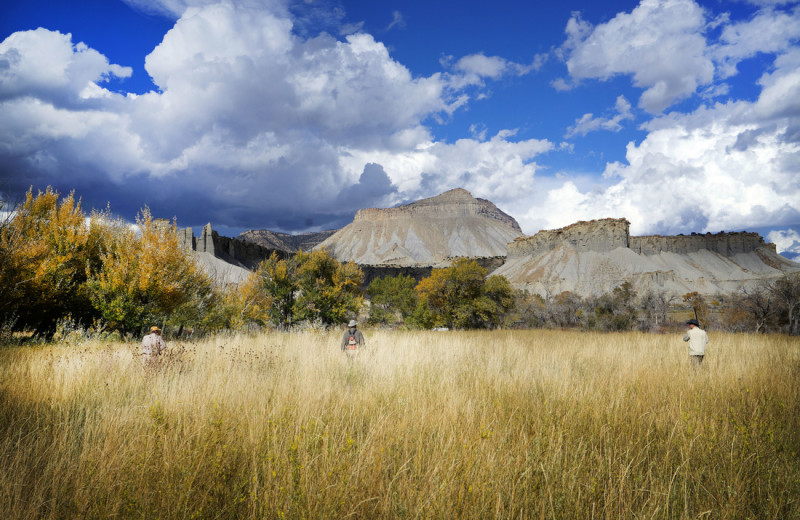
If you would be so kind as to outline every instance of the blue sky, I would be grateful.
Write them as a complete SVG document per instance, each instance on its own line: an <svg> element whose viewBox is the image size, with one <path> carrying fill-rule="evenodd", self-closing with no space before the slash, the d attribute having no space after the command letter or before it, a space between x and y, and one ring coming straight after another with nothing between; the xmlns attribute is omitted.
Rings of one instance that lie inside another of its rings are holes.
<svg viewBox="0 0 800 520"><path fill-rule="evenodd" d="M790 258L800 253L800 2L779 0L723 1L663 0L600 2L443 1L189 0L30 0L0 5L0 197L17 201L30 186L77 192L86 207L106 207L130 220L146 204L156 214L196 228L209 221L226 235L253 228L297 232L341 227L362 207L387 207L463 187L513 215L527 234L597 218L628 217L634 235L748 230L760 232Z"/></svg>

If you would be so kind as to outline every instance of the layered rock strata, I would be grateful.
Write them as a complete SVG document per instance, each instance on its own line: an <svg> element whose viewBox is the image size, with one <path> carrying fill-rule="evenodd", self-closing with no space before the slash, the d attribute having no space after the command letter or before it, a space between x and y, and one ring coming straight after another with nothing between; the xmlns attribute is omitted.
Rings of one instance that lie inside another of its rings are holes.
<svg viewBox="0 0 800 520"><path fill-rule="evenodd" d="M316 247L328 249L334 257L341 261L351 261L363 265L430 266L438 265L452 257L494 257L506 255L506 244L523 234L516 221L487 200L475 198L466 190L454 189L437 196L394 208L382 209L371 208L358 211L353 222L335 233Z"/></svg>
<svg viewBox="0 0 800 520"><path fill-rule="evenodd" d="M733 292L767 279L779 277L784 273L800 270L800 265L777 254L774 244L765 243L759 234L746 232L665 236L630 236L627 219L603 219L589 222L579 222L558 230L546 230L529 237L522 237L509 244L507 262L494 273L506 277L514 286L543 295L571 291L583 296L595 295L610 291L625 281L633 282L639 292L652 290L678 296L693 291L708 294Z"/></svg>
<svg viewBox="0 0 800 520"><path fill-rule="evenodd" d="M178 230L178 236L181 247L186 250L201 253L205 253L234 265L248 269L254 268L263 260L268 257L274 252L281 258L285 258L287 254L284 250L266 248L254 243L234 238L222 236L212 229L210 223L203 227L201 234L195 237L192 228L183 228Z"/></svg>

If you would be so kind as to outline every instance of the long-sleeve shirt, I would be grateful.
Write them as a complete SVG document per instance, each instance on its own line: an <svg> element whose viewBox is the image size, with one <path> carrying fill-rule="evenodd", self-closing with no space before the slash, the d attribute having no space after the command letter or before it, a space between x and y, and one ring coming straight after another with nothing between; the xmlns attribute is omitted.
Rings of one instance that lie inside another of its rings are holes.
<svg viewBox="0 0 800 520"><path fill-rule="evenodd" d="M359 349L365 345L365 341L363 335L360 330L356 329L349 329L344 332L341 344L341 350L345 351L348 347L349 340L352 335L357 344Z"/></svg>
<svg viewBox="0 0 800 520"><path fill-rule="evenodd" d="M143 338L142 345L142 350L145 355L150 356L157 356L165 349L166 345L160 334L152 333Z"/></svg>
<svg viewBox="0 0 800 520"><path fill-rule="evenodd" d="M696 326L689 329L684 336L683 340L688 343L689 351L689 355L694 356L701 356L705 355L706 346L709 342L708 337L705 331Z"/></svg>

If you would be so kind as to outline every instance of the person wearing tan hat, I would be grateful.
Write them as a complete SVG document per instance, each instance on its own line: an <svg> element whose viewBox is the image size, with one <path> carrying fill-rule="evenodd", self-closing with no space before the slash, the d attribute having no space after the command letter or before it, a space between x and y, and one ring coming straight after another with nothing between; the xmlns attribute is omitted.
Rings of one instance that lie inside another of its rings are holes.
<svg viewBox="0 0 800 520"><path fill-rule="evenodd" d="M348 325L348 329L344 333L341 344L341 350L345 352L349 355L353 355L361 348L365 346L365 340L363 334L357 328L357 323L355 320L351 320Z"/></svg>
<svg viewBox="0 0 800 520"><path fill-rule="evenodd" d="M150 328L150 333L143 338L142 345L143 365L151 365L155 363L161 353L165 350L166 346L165 342L161 336L161 329L155 325Z"/></svg>

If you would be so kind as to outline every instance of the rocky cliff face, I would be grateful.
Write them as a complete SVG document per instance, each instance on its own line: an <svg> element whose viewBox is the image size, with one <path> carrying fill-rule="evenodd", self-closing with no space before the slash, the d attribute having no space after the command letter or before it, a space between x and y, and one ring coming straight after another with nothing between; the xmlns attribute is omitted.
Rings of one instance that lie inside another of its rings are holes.
<svg viewBox="0 0 800 520"><path fill-rule="evenodd" d="M329 237L334 234L337 230L330 230L318 232L306 233L294 235L266 230L249 230L240 234L238 238L241 240L259 245L270 250L279 250L289 253L295 253L302 249L304 251L309 251Z"/></svg>
<svg viewBox="0 0 800 520"><path fill-rule="evenodd" d="M192 228L178 229L178 236L182 248L188 251L194 251L198 253L207 253L214 257L221 259L231 264L249 269L256 267L261 261L268 257L274 252L282 259L287 255L281 250L266 248L254 243L228 237L221 236L213 230L210 223L203 227L201 234L195 238Z"/></svg>
<svg viewBox="0 0 800 520"><path fill-rule="evenodd" d="M390 221L407 218L451 218L479 216L494 220L510 227L521 235L521 228L515 219L498 208L492 203L486 199L474 198L467 189L457 188L443 193L437 196L393 208L380 209L376 208L363 209L358 211L353 222L364 221L376 222L381 221Z"/></svg>
<svg viewBox="0 0 800 520"><path fill-rule="evenodd" d="M551 250L560 245L568 245L574 247L577 252L591 251L600 252L606 252L621 247L629 247L630 238L629 231L630 223L625 219L605 219L586 222L581 221L561 229L541 231L532 236L518 238L512 243L508 245L508 258L515 258L536 255Z"/></svg>
<svg viewBox="0 0 800 520"><path fill-rule="evenodd" d="M630 247L635 253L646 255L654 255L663 252L670 252L678 254L686 254L706 250L730 257L740 253L751 253L760 248L767 248L776 253L775 244L767 244L758 233L740 232L729 233L721 232L715 233L668 236L643 236L630 238Z"/></svg>
<svg viewBox="0 0 800 520"><path fill-rule="evenodd" d="M486 257L505 256L507 243L523 234L516 221L489 201L475 198L466 190L455 189L434 197L398 207L386 209L365 209L358 212L353 222L317 246L327 248L339 261L353 261L362 265L429 266L438 264L451 257Z"/></svg>
<svg viewBox="0 0 800 520"><path fill-rule="evenodd" d="M542 231L532 236L519 238L509 245L506 263L494 273L506 277L515 286L543 295L570 291L586 296L610 291L625 281L633 282L639 292L653 290L679 296L692 291L708 294L733 292L766 279L778 277L785 272L800 270L800 266L777 254L774 244L767 244L758 234L744 232L728 233L632 237L629 233L629 222L624 219L604 219L588 222L579 222L561 229Z"/></svg>
<svg viewBox="0 0 800 520"><path fill-rule="evenodd" d="M641 255L654 255L664 252L679 254L686 254L706 250L726 256L733 256L740 253L751 253L760 248L766 248L775 252L775 245L766 243L759 234L747 232L715 233L668 236L655 235L649 236L630 236L629 230L630 224L626 219L603 219L586 222L581 221L561 229L541 231L532 236L518 238L508 246L508 258L536 255L551 250L560 245L567 245L575 248L576 252L607 252L620 247L630 248L634 252Z"/></svg>

